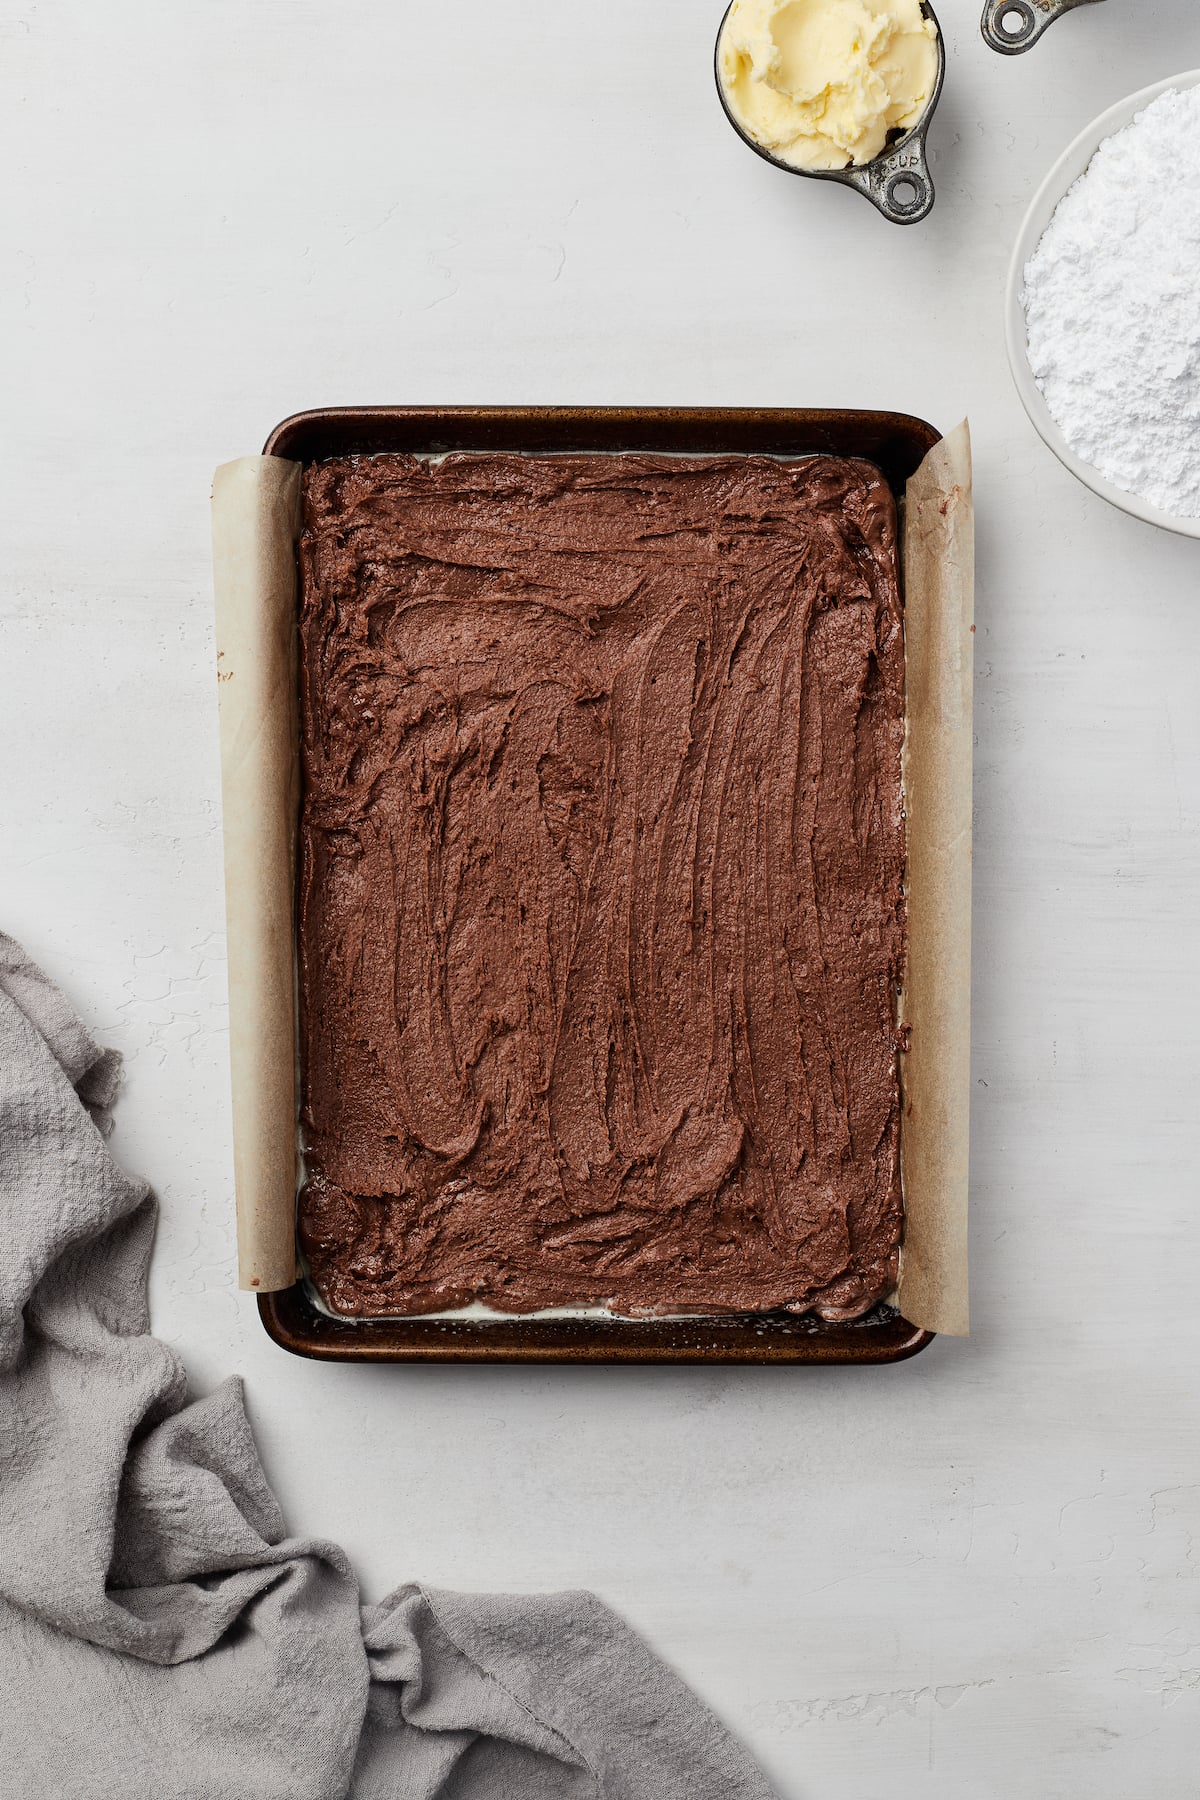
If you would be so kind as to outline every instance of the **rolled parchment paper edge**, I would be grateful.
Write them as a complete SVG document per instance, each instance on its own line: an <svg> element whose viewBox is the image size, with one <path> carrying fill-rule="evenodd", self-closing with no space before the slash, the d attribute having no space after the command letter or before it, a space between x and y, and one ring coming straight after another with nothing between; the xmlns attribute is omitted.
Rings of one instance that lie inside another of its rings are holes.
<svg viewBox="0 0 1200 1800"><path fill-rule="evenodd" d="M899 1016L908 1047L901 1054L901 1154L905 1220L898 1298L903 1316L917 1327L946 1335L966 1335L969 1328L968 1255L972 845L974 531L970 429L965 421L933 448L907 485L903 541L906 655L906 717L904 777L908 829L906 871L908 949Z"/></svg>
<svg viewBox="0 0 1200 1800"><path fill-rule="evenodd" d="M296 542L299 528L300 464L256 455L220 466L212 484L212 525L224 835L230 1042L239 1287L262 1293L287 1288L296 1280L295 1205L297 1170L297 1110L294 917L295 838L298 795L296 669Z"/></svg>

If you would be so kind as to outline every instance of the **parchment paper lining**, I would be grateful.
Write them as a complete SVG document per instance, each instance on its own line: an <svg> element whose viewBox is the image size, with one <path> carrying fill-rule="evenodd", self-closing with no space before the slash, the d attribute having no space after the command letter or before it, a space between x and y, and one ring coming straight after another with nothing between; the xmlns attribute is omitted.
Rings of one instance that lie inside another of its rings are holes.
<svg viewBox="0 0 1200 1800"><path fill-rule="evenodd" d="M908 960L899 1013L912 1045L901 1061L902 1114L901 1153L905 1216L899 1295L903 1317L929 1331L964 1336L969 1327L967 1243L970 1080L974 530L969 429L965 422L933 448L907 486L902 549L905 588L906 726L903 764L907 830Z"/></svg>
<svg viewBox="0 0 1200 1800"><path fill-rule="evenodd" d="M299 748L296 699L296 558L301 464L270 457L246 457L220 468L213 483L213 522L229 960L229 997L240 1286L263 1292L286 1288L296 1280L295 1213L298 1176L294 900ZM901 1060L902 1116L901 1149L905 1220L898 1302L906 1320L923 1329L960 1336L968 1330L966 1237L970 1014L973 528L969 432L965 423L934 447L908 485L902 525L906 661L906 732L903 768L907 818L908 963L899 1012L911 1045ZM567 1309L555 1315L611 1317L600 1309Z"/></svg>
<svg viewBox="0 0 1200 1800"><path fill-rule="evenodd" d="M224 832L235 1178L240 1286L261 1291L284 1289L296 1280L295 1231L297 1076L294 934L294 866L298 796L298 716L296 686L296 541L300 519L300 465L278 459L253 456L219 468L213 484L213 537Z"/></svg>

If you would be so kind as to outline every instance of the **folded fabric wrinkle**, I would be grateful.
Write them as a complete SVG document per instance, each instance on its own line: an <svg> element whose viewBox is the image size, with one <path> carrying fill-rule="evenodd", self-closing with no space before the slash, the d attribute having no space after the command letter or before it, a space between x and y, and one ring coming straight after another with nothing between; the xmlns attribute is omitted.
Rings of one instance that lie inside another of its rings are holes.
<svg viewBox="0 0 1200 1800"><path fill-rule="evenodd" d="M770 1800L766 1780L709 1711L619 1618L590 1593L476 1596L406 1584L378 1606L362 1607L354 1571L337 1545L289 1535L258 1458L237 1377L192 1400L178 1356L150 1334L147 1283L157 1208L147 1184L120 1169L104 1140L120 1062L96 1045L63 995L10 938L0 935L0 1212L7 1254L0 1261L0 1763L10 1800L395 1800L583 1800Z"/></svg>

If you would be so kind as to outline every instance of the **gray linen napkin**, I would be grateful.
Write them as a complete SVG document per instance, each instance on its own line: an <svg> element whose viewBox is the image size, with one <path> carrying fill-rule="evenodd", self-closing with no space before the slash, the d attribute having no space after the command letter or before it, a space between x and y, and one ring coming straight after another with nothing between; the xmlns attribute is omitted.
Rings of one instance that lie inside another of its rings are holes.
<svg viewBox="0 0 1200 1800"><path fill-rule="evenodd" d="M765 1780L707 1710L616 1616L589 1594L480 1597L405 1585L379 1606L364 1609L346 1556L330 1542L290 1538L257 1458L237 1378L190 1402L179 1358L148 1332L147 1275L157 1209L146 1184L121 1171L103 1139L118 1076L118 1058L97 1048L63 996L8 937L0 938L0 1791L16 1800L457 1800L625 1800L770 1800Z"/></svg>

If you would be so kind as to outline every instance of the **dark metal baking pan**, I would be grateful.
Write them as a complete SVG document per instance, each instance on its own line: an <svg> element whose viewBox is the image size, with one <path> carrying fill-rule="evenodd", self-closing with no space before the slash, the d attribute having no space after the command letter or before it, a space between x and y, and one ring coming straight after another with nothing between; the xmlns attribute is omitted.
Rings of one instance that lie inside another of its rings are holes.
<svg viewBox="0 0 1200 1800"><path fill-rule="evenodd" d="M902 414L861 410L496 407L338 407L295 414L274 428L264 452L306 464L337 456L380 453L624 451L688 454L840 455L867 459L879 467L899 501L907 481L942 434L922 420ZM892 1307L881 1303L859 1321L835 1323L783 1313L609 1321L599 1318L504 1318L477 1320L420 1317L351 1320L332 1316L317 1306L306 1281L284 1291L259 1295L259 1313L272 1340L294 1354L329 1361L729 1364L876 1364L902 1361L925 1349L934 1335L910 1324Z"/></svg>

